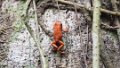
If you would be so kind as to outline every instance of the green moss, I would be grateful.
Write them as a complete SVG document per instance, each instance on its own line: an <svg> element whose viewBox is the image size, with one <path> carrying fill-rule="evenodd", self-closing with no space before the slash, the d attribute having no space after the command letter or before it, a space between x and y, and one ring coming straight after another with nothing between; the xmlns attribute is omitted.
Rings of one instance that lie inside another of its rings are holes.
<svg viewBox="0 0 120 68"><path fill-rule="evenodd" d="M17 6L18 7L13 7L11 4L9 8L9 13L14 15L15 19L15 21L13 23L14 28L14 32L12 34L11 40L15 40L15 39L18 35L17 31L18 32L19 32L25 28L24 21L22 18L24 14L25 16L24 10L25 12L25 6L24 8L25 4L24 2L20 2Z"/></svg>

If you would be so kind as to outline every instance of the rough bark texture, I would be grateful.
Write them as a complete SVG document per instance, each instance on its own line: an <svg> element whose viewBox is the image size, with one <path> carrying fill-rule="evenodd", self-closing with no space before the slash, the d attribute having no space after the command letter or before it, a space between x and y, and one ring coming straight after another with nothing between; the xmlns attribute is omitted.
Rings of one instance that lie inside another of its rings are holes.
<svg viewBox="0 0 120 68"><path fill-rule="evenodd" d="M76 19L76 14L74 11L68 10L62 10L58 11L55 7L55 9L50 7L44 10L40 10L42 9L38 6L41 2L37 2L38 5L37 10L39 20L40 19L39 23L40 22L45 25L47 31L53 32L53 25L55 20L60 20L64 26L62 27L67 26L69 27L69 31L68 33L64 33L63 38L63 40L65 44L64 51L65 49L65 55L62 57L58 54L53 53L51 50L52 49L51 44L53 37L49 37L49 36L45 34L45 33L40 26L40 33L39 31L40 37L40 42L45 52L45 56L49 57L48 58L49 68L91 68L92 64L92 47L91 34L91 30L92 22L87 20L89 19L86 17L90 17L91 13L86 15L86 12L83 12L85 9L80 12L77 12L78 19L77 17ZM0 25L1 27L1 23L5 23L5 21L1 22L1 19L2 21L5 15L5 18L8 13L9 22L8 20L7 23L10 22L15 28L13 32L7 29L10 33L6 36L4 36L9 38L10 35L12 37L9 42L10 43L3 42L2 44L0 41L0 48L2 48L0 51L0 64L1 66L0 67L7 68L41 68L41 62L39 58L39 52L37 46L36 46L34 41L31 37L25 26L23 24L22 25L19 17L22 15L22 8L18 6L23 3L22 2L18 0L9 0L9 3L7 0L1 3L0 1L0 4L2 4L0 13L1 12L7 13L5 14L0 15ZM106 61L112 61L114 64L115 68L119 68L120 66L120 52L119 45L120 45L118 42L117 35L116 31L114 31L107 29L103 28L102 32L101 30L103 40L105 45L104 46L105 51L108 57L109 55L111 59ZM34 10L32 4L31 5L28 12L29 12L29 22L28 24L32 27L33 31L36 30L35 22L34 17ZM108 14L102 14L101 19L102 22L108 25L112 25L113 28L113 26L111 22L112 18L111 19L112 16ZM86 7L91 7L91 1L89 0L75 0L76 3L78 3L88 6ZM105 5L104 8L110 7L108 5L109 4L111 4L106 0L101 2ZM1 58L2 57L2 53L6 55L6 57ZM104 68L102 61L100 65L102 67L100 68ZM43 12L41 16L41 11L44 11L44 14ZM67 8L70 5L66 5ZM0 39L2 38L0 33ZM118 7L120 7L119 5L118 3ZM5 50L4 52L1 50ZM12 34L12 35L9 34L13 33ZM119 2L120 4L120 1L118 1ZM1 47L4 46L6 47Z"/></svg>

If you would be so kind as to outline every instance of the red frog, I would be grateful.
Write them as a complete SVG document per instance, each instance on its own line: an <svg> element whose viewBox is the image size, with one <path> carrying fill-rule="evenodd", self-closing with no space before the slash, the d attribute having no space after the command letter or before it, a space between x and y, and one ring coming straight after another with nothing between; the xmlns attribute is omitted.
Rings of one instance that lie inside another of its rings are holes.
<svg viewBox="0 0 120 68"><path fill-rule="evenodd" d="M51 45L53 46L53 51L56 52L64 53L61 49L63 48L64 44L62 40L62 23L60 21L56 21L53 27L54 33L53 32L54 39Z"/></svg>

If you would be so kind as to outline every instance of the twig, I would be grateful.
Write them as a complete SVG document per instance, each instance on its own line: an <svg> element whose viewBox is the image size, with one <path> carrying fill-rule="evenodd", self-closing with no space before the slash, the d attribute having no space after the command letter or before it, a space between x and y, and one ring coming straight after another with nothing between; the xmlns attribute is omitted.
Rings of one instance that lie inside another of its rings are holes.
<svg viewBox="0 0 120 68"><path fill-rule="evenodd" d="M37 45L39 50L40 56L41 59L40 59L43 65L42 64L42 68L48 68L46 63L44 53L42 47L40 46L40 42L38 36L37 39L33 33L33 32L32 28L28 25L27 21L28 23L27 15L28 17L28 12L27 12L30 4L31 2L31 0L27 0L27 1L24 8L24 13L22 17L22 20L26 22L24 23L28 31L33 39ZM34 10L35 8L35 13L36 13L36 9L35 0L33 0ZM36 21L37 23L37 18ZM36 16L36 14L34 15Z"/></svg>
<svg viewBox="0 0 120 68"><path fill-rule="evenodd" d="M84 8L89 11L93 11L93 10L92 6L91 8L88 8L83 5L77 3L69 2L71 1L58 0L58 2L65 4L71 5L74 6L75 4L77 9ZM116 10L116 12L104 9L101 8L100 11L104 13L110 14L118 16L120 16L120 12L117 12Z"/></svg>
<svg viewBox="0 0 120 68"><path fill-rule="evenodd" d="M101 41L100 36L100 14L101 16L100 8L101 4L100 0L94 0L93 3L94 8L93 11L93 18L92 31L92 40L93 44L92 42L93 48L92 47L93 50L92 52L93 54L92 58L93 56L93 62L92 66L94 66L91 68L100 68L100 39Z"/></svg>
<svg viewBox="0 0 120 68"><path fill-rule="evenodd" d="M113 27L103 23L101 23L101 28L107 29L110 30L114 30L119 29L119 26L117 26Z"/></svg>
<svg viewBox="0 0 120 68"><path fill-rule="evenodd" d="M7 41L4 41L0 40L0 43L7 43Z"/></svg>
<svg viewBox="0 0 120 68"><path fill-rule="evenodd" d="M36 42L41 56L40 58L42 59L40 59L42 62L42 68L48 68L48 64L44 55L44 53L42 47L40 45L39 35L38 30L39 26L38 28L38 22L37 11L36 7L35 0L33 0L33 4L35 12L35 16L36 26L37 27L36 32L37 36L36 34Z"/></svg>
<svg viewBox="0 0 120 68"><path fill-rule="evenodd" d="M115 21L115 23L119 28L117 29L118 41L120 41L120 29L120 25L118 17L115 17L114 23ZM116 4L117 0L111 0L111 1L114 11L118 11L117 6Z"/></svg>
<svg viewBox="0 0 120 68"><path fill-rule="evenodd" d="M47 2L51 1L49 0L45 0L41 2L40 5L37 5L39 6L35 9L40 8L40 12L39 10L40 14L40 16L39 16L41 20L42 13L43 14L45 12L45 8L48 7L47 4ZM38 23L46 35L51 36L52 36L52 33L51 32L47 30L42 21L38 21Z"/></svg>
<svg viewBox="0 0 120 68"><path fill-rule="evenodd" d="M51 0L44 0L38 5L38 7L45 6L43 5L50 1Z"/></svg>
<svg viewBox="0 0 120 68"><path fill-rule="evenodd" d="M100 57L101 57L101 61L102 61L105 67L106 68L114 68L114 65L111 63L112 62L107 60L111 60L110 57L105 54L101 54ZM104 53L103 51L102 53Z"/></svg>
<svg viewBox="0 0 120 68"><path fill-rule="evenodd" d="M57 5L58 9L59 12L60 10L58 0L56 0Z"/></svg>
<svg viewBox="0 0 120 68"><path fill-rule="evenodd" d="M107 51L104 46L104 44L103 40L104 39L100 40L101 45L100 43L101 46L100 49L101 54L100 52L100 57L103 64L104 64L105 68L115 68L113 63L110 58L110 56L108 56Z"/></svg>
<svg viewBox="0 0 120 68"><path fill-rule="evenodd" d="M57 4L51 3L46 3L48 4L44 4L44 10L48 9L49 8L53 8L58 9L58 8ZM67 9L68 10L75 11L74 5L73 7L71 6L67 6L59 4L59 9L62 10L66 10ZM79 10L78 8L77 10ZM44 13L43 11L42 13Z"/></svg>
<svg viewBox="0 0 120 68"><path fill-rule="evenodd" d="M10 27L1 26L0 29L0 35L3 34L7 34L3 32L5 32L5 30L6 30L14 27L10 26Z"/></svg>

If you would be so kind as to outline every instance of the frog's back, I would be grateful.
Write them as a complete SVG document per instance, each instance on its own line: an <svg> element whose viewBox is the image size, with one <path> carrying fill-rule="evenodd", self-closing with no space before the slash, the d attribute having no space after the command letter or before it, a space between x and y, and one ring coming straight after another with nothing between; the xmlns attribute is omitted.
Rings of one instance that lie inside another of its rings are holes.
<svg viewBox="0 0 120 68"><path fill-rule="evenodd" d="M56 21L54 25L54 29L53 27L54 31L54 40L56 40L57 41L62 39L62 23L60 21Z"/></svg>

